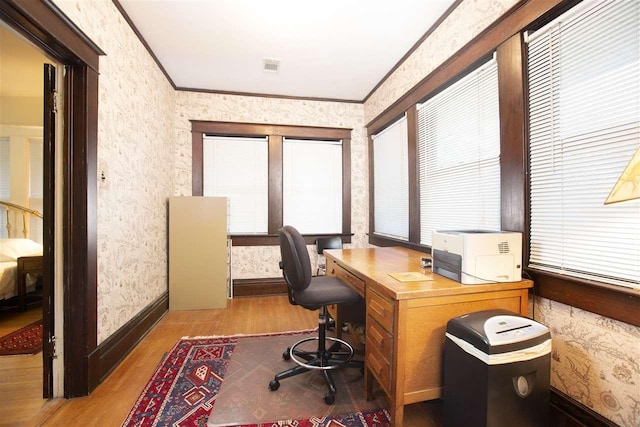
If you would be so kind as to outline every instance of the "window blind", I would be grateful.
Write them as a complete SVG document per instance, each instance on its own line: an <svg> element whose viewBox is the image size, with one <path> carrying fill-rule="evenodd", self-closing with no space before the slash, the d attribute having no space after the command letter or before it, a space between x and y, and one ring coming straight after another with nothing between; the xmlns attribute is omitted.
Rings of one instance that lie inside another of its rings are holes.
<svg viewBox="0 0 640 427"><path fill-rule="evenodd" d="M10 196L10 137L0 137L0 199L9 201Z"/></svg>
<svg viewBox="0 0 640 427"><path fill-rule="evenodd" d="M203 195L208 196L227 197L229 201L228 226L230 233L266 233L268 229L268 143L267 138L253 138L210 136L205 135L203 139Z"/></svg>
<svg viewBox="0 0 640 427"><path fill-rule="evenodd" d="M310 140L303 140L283 138L283 224L295 226L302 234L316 233L320 234L337 233L342 233L342 143L338 141Z"/></svg>
<svg viewBox="0 0 640 427"><path fill-rule="evenodd" d="M638 200L609 205L603 203L640 143L640 3L636 1L594 1L582 3L528 37L529 116L530 128L530 253L529 266L557 273L631 287L640 288L640 204Z"/></svg>
<svg viewBox="0 0 640 427"><path fill-rule="evenodd" d="M408 240L409 231L408 222L408 142L407 121L405 116L379 133L372 136L373 144L374 202L374 233L403 240Z"/></svg>
<svg viewBox="0 0 640 427"><path fill-rule="evenodd" d="M431 245L433 231L442 230L479 229L500 230L500 138L497 63L492 59L425 102L418 106L418 145L420 212L420 244Z"/></svg>

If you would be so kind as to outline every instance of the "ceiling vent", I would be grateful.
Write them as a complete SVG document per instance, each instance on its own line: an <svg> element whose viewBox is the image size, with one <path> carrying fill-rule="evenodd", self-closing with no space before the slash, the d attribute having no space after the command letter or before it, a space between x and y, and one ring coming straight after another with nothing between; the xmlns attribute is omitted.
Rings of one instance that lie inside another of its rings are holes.
<svg viewBox="0 0 640 427"><path fill-rule="evenodd" d="M266 59L265 57L264 61L264 65L263 70L265 72L277 73L279 69L280 60L272 59Z"/></svg>

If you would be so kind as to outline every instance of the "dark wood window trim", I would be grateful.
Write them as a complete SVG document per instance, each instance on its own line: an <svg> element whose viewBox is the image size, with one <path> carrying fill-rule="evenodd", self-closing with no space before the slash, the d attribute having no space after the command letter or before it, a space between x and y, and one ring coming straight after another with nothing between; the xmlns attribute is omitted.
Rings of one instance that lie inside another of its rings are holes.
<svg viewBox="0 0 640 427"><path fill-rule="evenodd" d="M636 326L640 326L640 290L591 281L583 280L530 268L525 270L535 282L535 292L537 296L552 300Z"/></svg>
<svg viewBox="0 0 640 427"><path fill-rule="evenodd" d="M529 235L528 176L527 152L528 148L526 71L526 58L522 35L523 31L539 27L579 2L574 0L567 1L552 0L548 1L521 1L493 24L425 78L367 125L368 135L375 134L406 112L410 119L415 105L444 88L488 54L497 49L499 82L501 137L501 225L503 229L522 232L524 236L523 247L524 260L528 260ZM596 282L583 280L532 269L524 269L535 281L536 295L640 327L640 291ZM406 242L369 233L369 243L379 246L405 246L429 252L430 248L419 244L419 213L418 192L410 187L410 241ZM370 174L370 230L373 230L373 173ZM415 126L409 125L409 157L415 150L411 144L416 135ZM417 166L417 159L410 159L410 174ZM372 145L370 141L368 153L372 153ZM374 167L370 161L370 172Z"/></svg>
<svg viewBox="0 0 640 427"><path fill-rule="evenodd" d="M429 253L431 252L431 247L420 243L420 198L418 152L418 117L417 104L412 104L405 113L407 118L408 167L409 217L409 237L407 241L377 234L370 230L369 243L378 246L401 246ZM421 99L421 103L434 96L475 70L493 57L493 51L489 54L482 56L467 69L451 78L441 86L431 91ZM374 208L375 204L374 191L374 176L371 172L369 176L370 198L369 229L374 231ZM369 158L373 159L373 145L369 135ZM383 127L378 129L373 133L369 132L370 135L380 132L386 127L394 123L397 117ZM374 167L371 159L369 168L372 172Z"/></svg>
<svg viewBox="0 0 640 427"><path fill-rule="evenodd" d="M523 232L523 260L529 260L529 196L527 152L528 152L528 97L526 79L526 47L519 32L498 47L499 83L501 130L501 193L502 229ZM524 269L534 281L536 295L634 325L640 326L640 291L593 281L579 279L534 269ZM555 12L556 16L565 11L566 6Z"/></svg>
<svg viewBox="0 0 640 427"><path fill-rule="evenodd" d="M283 138L342 140L342 179L343 183L342 200L342 233L336 234L317 234L304 236L308 244L313 244L318 237L329 236L340 236L344 243L351 243L351 237L351 129L284 125L258 124L191 120L192 128L192 196L203 196L203 138L204 134L224 136L259 137L267 136L269 143L268 165L269 175L268 204L268 233L260 235L230 235L234 246L265 246L278 245L277 230L283 226L282 193L283 175L282 154Z"/></svg>
<svg viewBox="0 0 640 427"><path fill-rule="evenodd" d="M534 281L536 295L636 326L640 326L640 290L623 287L549 272L533 268L524 268ZM529 227L530 222L528 157L529 147L528 132L528 99L526 61L526 47L521 36L513 36L509 49L513 58L510 64L513 74L511 81L518 79L522 84L522 89L516 88L517 82L510 87L512 98L516 92L522 93L518 106L514 97L507 126L511 128L509 134L503 135L503 139L508 139L512 142L517 141L512 151L512 159L509 163L513 169L510 178L511 196L518 206L524 206L524 215L516 215L514 211L507 212L514 216L509 221L515 227L522 220L524 253L525 266L529 259L530 238ZM525 29L535 30L568 10L580 2L572 0L566 2L534 21ZM519 131L523 137L517 137ZM518 192L520 185L524 189ZM503 199L505 193L503 188Z"/></svg>
<svg viewBox="0 0 640 427"><path fill-rule="evenodd" d="M495 22L467 44L379 115L367 124L368 135L376 134L406 113L408 117L409 165L409 175L415 174L415 180L410 180L409 197L410 221L409 242L376 235L372 232L373 228L373 173L369 175L370 181L369 186L370 190L369 243L379 246L402 246L430 252L430 247L419 244L419 190L417 180L417 121L415 109L416 105L446 88L475 68L492 54L499 45L524 28L547 14L562 1L560 0L543 1L523 0L514 6ZM372 144L369 143L369 153L372 154ZM370 159L370 172L374 169ZM409 120L416 120L414 125Z"/></svg>
<svg viewBox="0 0 640 427"><path fill-rule="evenodd" d="M413 104L406 113L408 136L408 185L409 199L408 203L409 223L409 235L408 240L403 240L377 234L374 231L374 207L375 205L374 176L372 172L374 170L373 155L373 142L371 136L374 133L369 132L368 142L369 164L369 228L370 232L368 238L370 244L383 247L388 246L399 246L414 249L419 251L430 252L430 248L419 244L420 224L419 186L418 181L418 156L417 135L418 131L417 116L417 107ZM399 118L394 118L387 126L396 122ZM384 129L378 129L377 133Z"/></svg>
<svg viewBox="0 0 640 427"><path fill-rule="evenodd" d="M517 33L528 27L531 23L540 19L556 7L563 4L563 0L521 0L492 24L424 78L411 89L366 125L370 135L376 133L405 112L413 105L420 103L433 92L438 90L450 82L453 76L457 76L469 69L482 58L494 51L501 44Z"/></svg>

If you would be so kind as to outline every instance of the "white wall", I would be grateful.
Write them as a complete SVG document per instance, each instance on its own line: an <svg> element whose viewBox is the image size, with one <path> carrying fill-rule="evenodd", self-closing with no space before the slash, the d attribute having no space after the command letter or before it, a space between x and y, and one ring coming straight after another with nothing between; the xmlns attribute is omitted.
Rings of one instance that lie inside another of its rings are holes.
<svg viewBox="0 0 640 427"><path fill-rule="evenodd" d="M0 123L22 126L42 126L43 118L43 97L11 96L0 96ZM37 84L38 88L42 88L42 78ZM8 84L6 82L2 84Z"/></svg>

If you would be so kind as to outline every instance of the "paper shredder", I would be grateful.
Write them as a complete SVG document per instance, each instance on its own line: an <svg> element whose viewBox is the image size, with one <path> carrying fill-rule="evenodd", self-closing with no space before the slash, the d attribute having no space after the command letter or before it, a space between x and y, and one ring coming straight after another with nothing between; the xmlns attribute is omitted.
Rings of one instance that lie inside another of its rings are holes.
<svg viewBox="0 0 640 427"><path fill-rule="evenodd" d="M551 338L548 328L539 323L506 310L493 309L468 314L451 319L447 324L444 363L444 427L488 426L493 427L510 426L549 426L549 393Z"/></svg>

